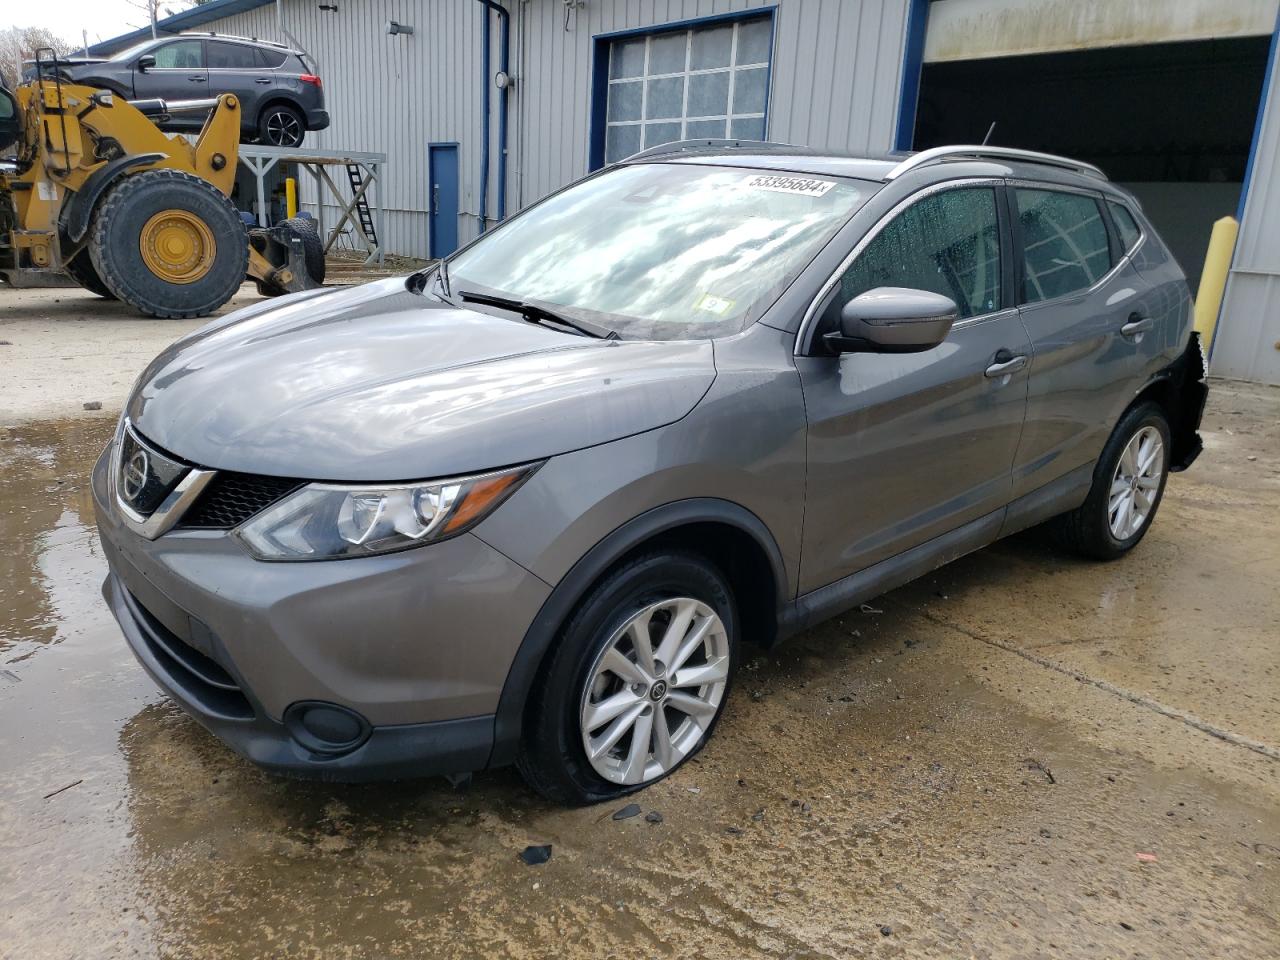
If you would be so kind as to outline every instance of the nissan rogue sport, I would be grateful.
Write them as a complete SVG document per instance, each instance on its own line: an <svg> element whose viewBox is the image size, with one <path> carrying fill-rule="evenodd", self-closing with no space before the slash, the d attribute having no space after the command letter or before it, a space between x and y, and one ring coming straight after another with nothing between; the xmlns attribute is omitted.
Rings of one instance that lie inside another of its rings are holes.
<svg viewBox="0 0 1280 960"><path fill-rule="evenodd" d="M190 714L250 760L281 773L345 780L467 772L515 761L533 787L562 803L594 802L636 790L668 775L704 747L722 712L744 640L767 645L1009 534L1048 521L1062 543L1091 558L1119 559L1139 543L1155 518L1168 475L1194 460L1206 390L1185 277L1132 196L1084 163L1008 149L953 146L895 159L852 159L775 145L697 141L645 151L547 197L427 271L352 288L303 292L220 318L172 345L143 372L92 478L99 528L110 570L104 594L143 668Z"/></svg>

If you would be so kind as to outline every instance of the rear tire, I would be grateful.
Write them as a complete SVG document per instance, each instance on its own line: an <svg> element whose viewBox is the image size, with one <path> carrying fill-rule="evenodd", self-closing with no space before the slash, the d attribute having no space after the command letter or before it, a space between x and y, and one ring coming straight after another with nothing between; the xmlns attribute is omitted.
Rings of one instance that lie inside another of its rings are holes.
<svg viewBox="0 0 1280 960"><path fill-rule="evenodd" d="M281 221L274 229L282 231L286 235L282 242L279 232L271 238L264 233L250 234L250 243L274 266L284 266L288 261L288 242L291 237L297 236L303 244L303 267L314 286L322 286L326 272L323 246L313 222L304 217L295 217ZM255 279L259 294L265 297L284 296L291 291L272 280Z"/></svg>
<svg viewBox="0 0 1280 960"><path fill-rule="evenodd" d="M1098 560L1114 560L1128 553L1142 540L1154 519L1162 498L1168 476L1171 451L1171 431L1164 409L1154 402L1145 402L1129 410L1121 419L1099 457L1088 497L1081 506L1050 521L1049 530L1056 542L1075 553Z"/></svg>
<svg viewBox="0 0 1280 960"><path fill-rule="evenodd" d="M293 217L282 221L279 226L288 228L290 232L300 238L303 245L306 270L312 281L318 285L322 285L325 279L326 267L323 245L314 221L304 217Z"/></svg>
<svg viewBox="0 0 1280 960"><path fill-rule="evenodd" d="M548 799L565 804L597 803L632 793L669 775L699 752L713 733L727 700L737 653L736 608L726 579L711 563L695 554L677 550L643 554L615 568L587 594L563 629L540 673L528 705L517 765L528 784ZM647 661L637 650L640 636L647 637L651 654ZM614 723L619 723L617 739L604 749ZM598 745L593 757L587 754L591 743ZM621 707L610 713L611 699Z"/></svg>
<svg viewBox="0 0 1280 960"><path fill-rule="evenodd" d="M287 147L296 147L302 144L306 131L305 121L300 112L287 104L271 104L263 111L259 119L258 132L259 142L270 146Z"/></svg>
<svg viewBox="0 0 1280 960"><path fill-rule="evenodd" d="M112 300L117 299L115 295L103 282L94 268L89 253L83 249L65 264L65 272L83 288L103 298Z"/></svg>
<svg viewBox="0 0 1280 960"><path fill-rule="evenodd" d="M188 173L167 169L154 169L125 177L110 188L95 210L88 248L91 262L101 281L117 298L152 316L166 318L194 318L212 313L233 297L244 280L249 257L246 228L232 203L210 183Z"/></svg>

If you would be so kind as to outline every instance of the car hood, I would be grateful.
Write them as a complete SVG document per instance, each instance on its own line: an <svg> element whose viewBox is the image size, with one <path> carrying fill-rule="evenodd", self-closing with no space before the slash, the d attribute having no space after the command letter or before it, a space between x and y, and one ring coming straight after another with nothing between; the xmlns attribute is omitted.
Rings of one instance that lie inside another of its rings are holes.
<svg viewBox="0 0 1280 960"><path fill-rule="evenodd" d="M138 430L158 446L190 462L220 469L305 479L382 482L440 477L531 461L609 441L671 423L687 414L707 391L716 375L709 341L655 342L603 341L453 306L408 291L401 277L336 291L311 291L253 307L219 319L177 342L150 364L135 387L126 411Z"/></svg>

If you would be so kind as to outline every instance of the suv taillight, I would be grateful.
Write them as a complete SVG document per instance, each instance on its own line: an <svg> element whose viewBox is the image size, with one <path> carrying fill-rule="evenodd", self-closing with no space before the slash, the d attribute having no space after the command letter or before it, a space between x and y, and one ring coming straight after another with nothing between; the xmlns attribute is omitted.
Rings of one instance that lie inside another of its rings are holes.
<svg viewBox="0 0 1280 960"><path fill-rule="evenodd" d="M303 82L313 84L318 87L322 86L321 78L317 75L307 74L303 74L298 78Z"/></svg>

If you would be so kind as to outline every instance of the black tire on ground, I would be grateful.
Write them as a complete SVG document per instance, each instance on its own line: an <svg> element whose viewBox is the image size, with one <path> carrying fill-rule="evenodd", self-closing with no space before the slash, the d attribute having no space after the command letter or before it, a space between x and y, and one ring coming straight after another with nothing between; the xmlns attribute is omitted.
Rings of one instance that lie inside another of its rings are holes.
<svg viewBox="0 0 1280 960"><path fill-rule="evenodd" d="M306 125L302 114L295 108L287 104L277 103L265 108L259 118L258 129L258 138L261 143L272 146L293 147L300 146L306 134Z"/></svg>
<svg viewBox="0 0 1280 960"><path fill-rule="evenodd" d="M592 588L563 627L539 673L526 709L517 766L527 783L545 797L562 804L587 804L605 801L634 792L666 776L700 752L714 732L730 692L738 647L736 607L727 581L715 566L697 554L672 549L643 554L619 564ZM719 708L695 747L661 777L635 785L621 785L604 779L592 767L582 743L580 709L592 665L619 628L635 613L655 601L683 595L699 600L711 607L723 622L729 641L729 676Z"/></svg>
<svg viewBox="0 0 1280 960"><path fill-rule="evenodd" d="M155 169L124 177L109 189L95 210L88 249L93 266L106 287L121 300L150 315L165 318L191 318L212 313L234 296L244 279L248 261L248 244L245 226L232 203L207 181L186 173L168 169ZM214 244L207 273L188 282L172 282L153 272L143 259L140 242L144 228L151 218L168 210L199 219L209 231Z"/></svg>
<svg viewBox="0 0 1280 960"><path fill-rule="evenodd" d="M95 270L87 250L81 249L65 266L65 272L83 288L101 297L114 300L116 296L103 282Z"/></svg>
<svg viewBox="0 0 1280 960"><path fill-rule="evenodd" d="M305 217L293 217L280 222L279 226L287 228L292 233L301 238L304 250L304 257L306 269L312 281L318 285L323 284L326 271L326 265L322 242L314 221Z"/></svg>
<svg viewBox="0 0 1280 960"><path fill-rule="evenodd" d="M1114 560L1126 554L1141 541L1156 516L1168 478L1170 457L1172 451L1170 426L1163 408L1155 402L1144 402L1132 408L1122 417L1105 446L1095 468L1092 485L1087 498L1081 506L1050 521L1048 527L1053 539L1061 546L1083 556L1100 560ZM1163 447L1163 464L1154 498L1145 519L1135 531L1121 540L1112 532L1110 512L1111 489L1118 463L1130 441L1146 427L1154 428L1159 434Z"/></svg>

